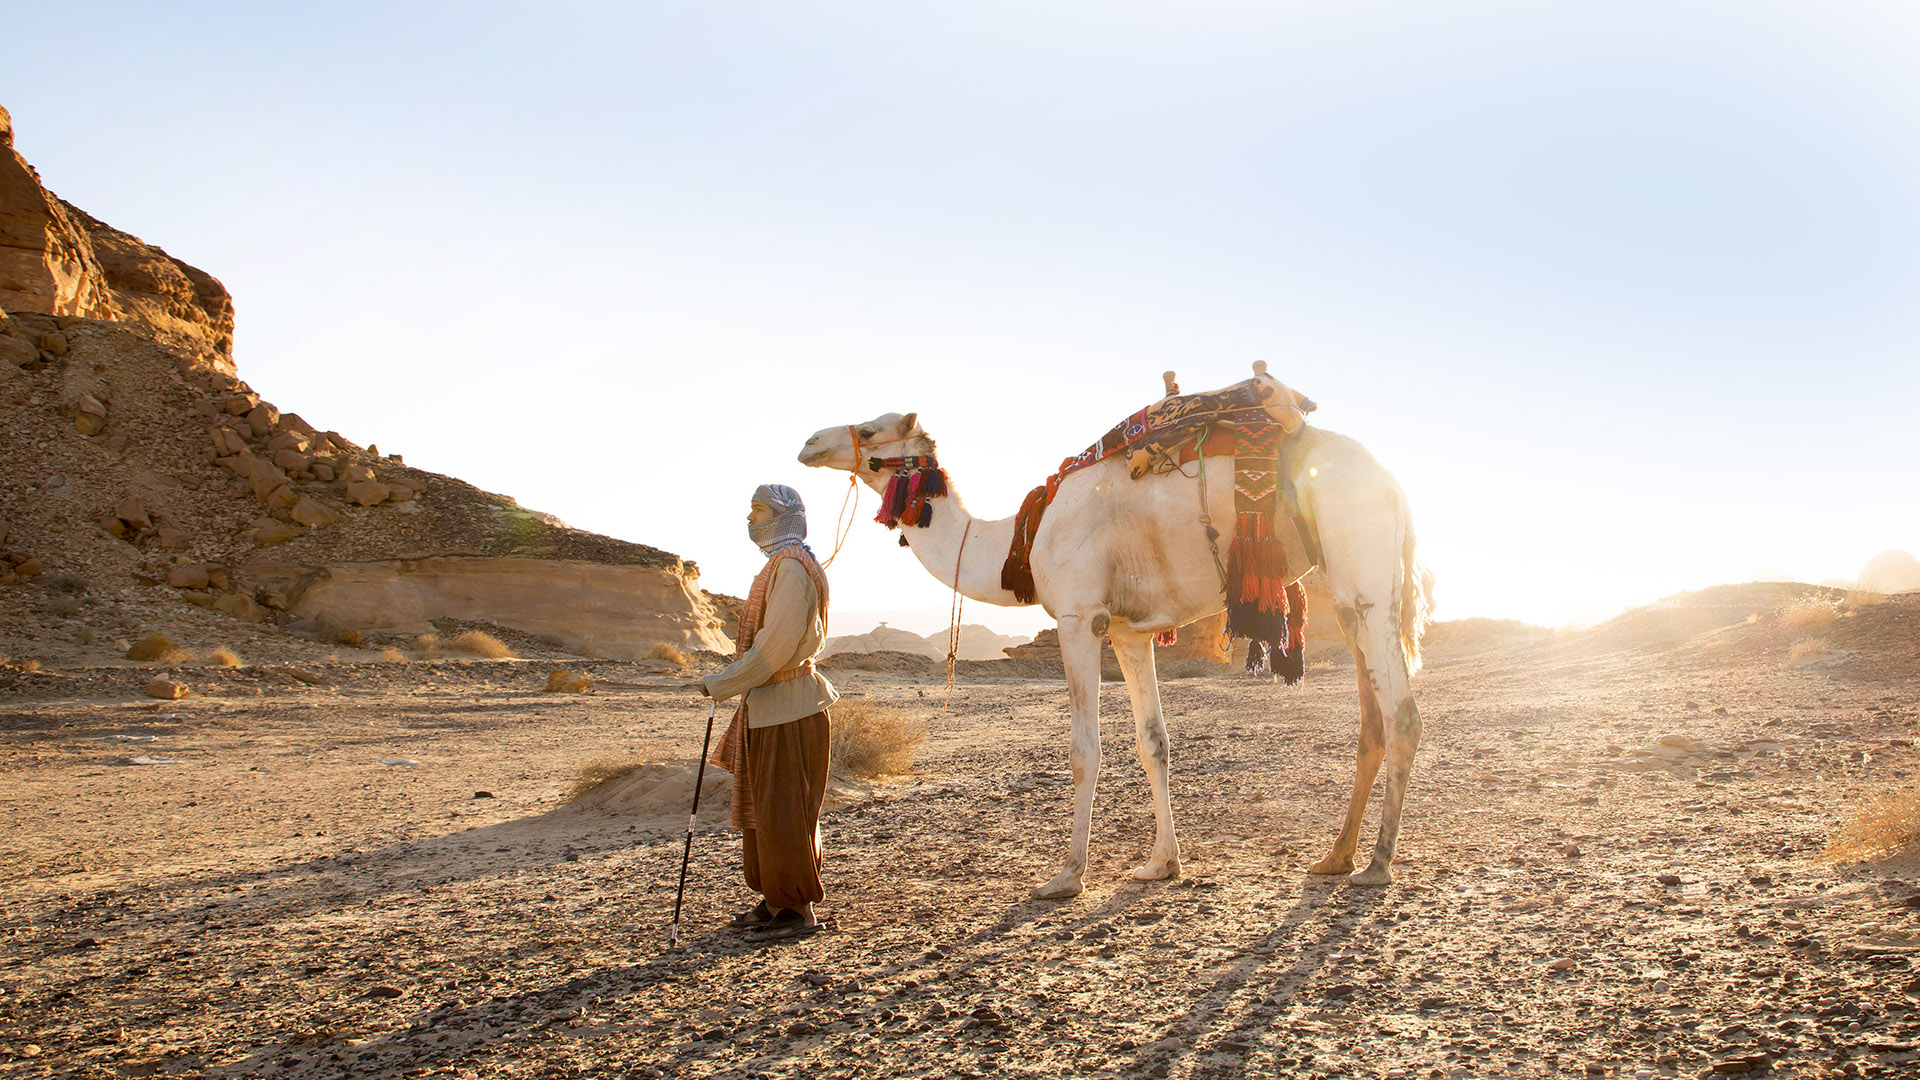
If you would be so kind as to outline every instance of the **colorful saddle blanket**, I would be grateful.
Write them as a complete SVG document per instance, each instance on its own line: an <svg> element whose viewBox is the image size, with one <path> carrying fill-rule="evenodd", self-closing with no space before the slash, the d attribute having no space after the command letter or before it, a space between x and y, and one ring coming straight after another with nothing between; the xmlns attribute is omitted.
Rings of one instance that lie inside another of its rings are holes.
<svg viewBox="0 0 1920 1080"><path fill-rule="evenodd" d="M1304 591L1289 573L1286 553L1274 527L1274 516L1283 510L1278 481L1278 450L1283 428L1267 411L1260 381L1248 380L1221 391L1165 398L1123 420L1082 453L1065 459L1056 473L1029 493L1016 516L1014 533L1001 582L1022 603L1033 603L1038 595L1031 568L1031 551L1047 510L1065 476L1124 453L1131 478L1170 469L1201 456L1235 455L1235 528L1225 571L1229 635L1250 638L1246 667L1254 671L1273 670L1291 684L1301 678L1306 607Z"/></svg>

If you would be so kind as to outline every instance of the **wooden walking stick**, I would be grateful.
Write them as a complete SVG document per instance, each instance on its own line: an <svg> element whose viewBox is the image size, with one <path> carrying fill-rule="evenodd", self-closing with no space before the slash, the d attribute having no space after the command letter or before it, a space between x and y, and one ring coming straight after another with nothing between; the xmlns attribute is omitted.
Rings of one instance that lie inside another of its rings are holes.
<svg viewBox="0 0 1920 1080"><path fill-rule="evenodd" d="M672 923L670 927L667 944L670 949L677 944L684 893L690 859L691 847L712 733L718 702L710 701L705 734L696 772L696 782L684 845Z"/></svg>

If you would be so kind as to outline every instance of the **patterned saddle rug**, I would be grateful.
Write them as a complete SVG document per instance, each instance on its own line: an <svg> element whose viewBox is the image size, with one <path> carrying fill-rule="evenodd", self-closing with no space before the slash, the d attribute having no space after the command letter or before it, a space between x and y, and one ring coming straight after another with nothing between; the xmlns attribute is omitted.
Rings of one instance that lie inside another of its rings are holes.
<svg viewBox="0 0 1920 1080"><path fill-rule="evenodd" d="M1031 569L1031 552L1046 511L1067 475L1122 454L1132 478L1172 469L1202 456L1234 455L1235 527L1225 571L1229 635L1249 638L1247 666L1250 671L1272 670L1291 685L1301 679L1306 608L1304 589L1292 577L1274 517L1282 511L1277 458L1283 427L1266 410L1269 391L1257 378L1215 392L1167 397L1123 420L1085 450L1064 460L1056 473L1029 493L1016 516L1014 534L1002 574L1002 585L1025 604L1038 597Z"/></svg>

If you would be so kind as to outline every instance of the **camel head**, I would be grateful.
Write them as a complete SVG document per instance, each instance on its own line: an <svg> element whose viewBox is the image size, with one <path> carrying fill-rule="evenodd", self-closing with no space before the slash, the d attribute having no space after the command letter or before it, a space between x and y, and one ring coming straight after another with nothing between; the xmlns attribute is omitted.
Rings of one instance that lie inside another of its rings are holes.
<svg viewBox="0 0 1920 1080"><path fill-rule="evenodd" d="M799 462L806 466L838 469L853 472L865 479L877 475L868 462L874 458L894 458L917 455L932 456L936 452L933 440L919 427L917 413L886 413L864 423L824 428L809 438L798 455Z"/></svg>

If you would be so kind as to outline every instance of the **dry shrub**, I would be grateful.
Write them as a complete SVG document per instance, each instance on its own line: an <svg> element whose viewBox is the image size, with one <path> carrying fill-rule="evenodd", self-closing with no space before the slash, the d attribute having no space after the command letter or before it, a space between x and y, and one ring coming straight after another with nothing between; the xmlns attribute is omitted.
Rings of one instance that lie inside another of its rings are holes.
<svg viewBox="0 0 1920 1080"><path fill-rule="evenodd" d="M156 633L147 636L129 648L126 654L126 659L171 664L188 663L192 657L164 635Z"/></svg>
<svg viewBox="0 0 1920 1080"><path fill-rule="evenodd" d="M1813 663L1833 655L1825 641L1817 638L1805 638L1795 642L1790 646L1788 654L1788 663L1794 665Z"/></svg>
<svg viewBox="0 0 1920 1080"><path fill-rule="evenodd" d="M19 662L18 667L24 673L31 674L40 671L40 662L36 660L28 659Z"/></svg>
<svg viewBox="0 0 1920 1080"><path fill-rule="evenodd" d="M907 772L911 769L913 757L926 736L926 723L908 717L897 709L864 700L841 700L830 711L830 758L832 771L847 776L868 778Z"/></svg>
<svg viewBox="0 0 1920 1080"><path fill-rule="evenodd" d="M1835 621L1840 615L1839 600L1810 595L1780 609L1779 618L1781 626L1792 632L1799 633L1817 629Z"/></svg>
<svg viewBox="0 0 1920 1080"><path fill-rule="evenodd" d="M1889 597L1884 593L1867 590L1855 589L1847 591L1843 606L1849 610L1853 610L1885 604L1889 602Z"/></svg>
<svg viewBox="0 0 1920 1080"><path fill-rule="evenodd" d="M432 659L441 655L441 643L438 633L426 633L418 636L414 642L415 652L423 659Z"/></svg>
<svg viewBox="0 0 1920 1080"><path fill-rule="evenodd" d="M592 685L592 678L583 673L570 669L558 669L549 673L546 689L550 692L558 692L577 693L582 692Z"/></svg>
<svg viewBox="0 0 1920 1080"><path fill-rule="evenodd" d="M1920 791L1904 784L1872 798L1858 806L1851 820L1833 835L1826 850L1827 857L1836 860L1864 860L1900 855L1920 848Z"/></svg>
<svg viewBox="0 0 1920 1080"><path fill-rule="evenodd" d="M569 801L578 798L627 773L638 767L638 763L613 755L603 755L591 759L581 766L565 797Z"/></svg>
<svg viewBox="0 0 1920 1080"><path fill-rule="evenodd" d="M396 648L389 646L382 649L379 657L382 662L405 662L406 656Z"/></svg>
<svg viewBox="0 0 1920 1080"><path fill-rule="evenodd" d="M207 653L203 658L202 663L226 667L236 667L243 666L244 662L231 648L221 646Z"/></svg>
<svg viewBox="0 0 1920 1080"><path fill-rule="evenodd" d="M677 665L684 666L688 661L688 657L682 650L671 643L662 641L654 644L650 647L647 654L649 658L669 661Z"/></svg>
<svg viewBox="0 0 1920 1080"><path fill-rule="evenodd" d="M363 645L365 640L364 635L356 629L342 627L333 632L332 639L334 643L351 647L359 647Z"/></svg>
<svg viewBox="0 0 1920 1080"><path fill-rule="evenodd" d="M478 630L468 630L453 640L453 647L474 655L490 659L510 658L513 654L509 647L492 635Z"/></svg>

